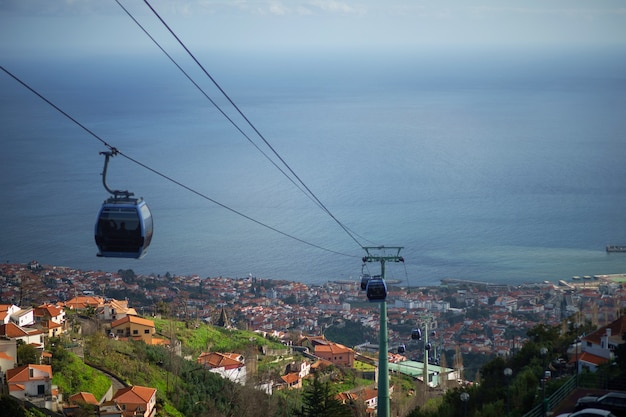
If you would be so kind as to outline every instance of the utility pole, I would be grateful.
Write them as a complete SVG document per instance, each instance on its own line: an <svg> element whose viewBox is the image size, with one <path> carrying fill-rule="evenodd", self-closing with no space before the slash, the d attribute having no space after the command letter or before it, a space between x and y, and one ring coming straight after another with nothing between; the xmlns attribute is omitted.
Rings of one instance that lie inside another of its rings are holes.
<svg viewBox="0 0 626 417"><path fill-rule="evenodd" d="M380 304L379 346L378 381L377 417L390 417L389 375L388 372L388 343L387 320L387 309L386 300L383 300ZM363 247L367 254L362 258L363 262L379 262L381 265L381 278L385 281L385 262L404 262L404 260L399 254L403 247L391 247L379 246L377 247ZM388 256L384 254L387 250L394 251L395 255ZM375 251L380 255L374 255Z"/></svg>

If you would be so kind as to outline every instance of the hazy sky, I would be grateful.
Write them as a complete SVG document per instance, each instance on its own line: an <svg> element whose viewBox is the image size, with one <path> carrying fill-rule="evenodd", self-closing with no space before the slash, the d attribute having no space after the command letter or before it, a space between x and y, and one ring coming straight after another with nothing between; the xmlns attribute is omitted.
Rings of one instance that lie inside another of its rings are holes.
<svg viewBox="0 0 626 417"><path fill-rule="evenodd" d="M445 45L464 46L497 45L589 45L626 44L626 1L622 0L427 0L153 0L149 2L180 37L192 48L236 48L244 46L261 50L284 47L315 48L435 46ZM114 0L0 0L0 55L16 54L108 52L129 49L153 48L150 42ZM166 36L162 26L142 0L119 0L155 37Z"/></svg>

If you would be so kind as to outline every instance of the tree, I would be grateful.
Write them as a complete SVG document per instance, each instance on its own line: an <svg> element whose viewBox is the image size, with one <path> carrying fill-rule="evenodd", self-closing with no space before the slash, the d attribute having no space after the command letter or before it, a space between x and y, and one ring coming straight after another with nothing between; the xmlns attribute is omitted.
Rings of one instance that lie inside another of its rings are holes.
<svg viewBox="0 0 626 417"><path fill-rule="evenodd" d="M17 346L17 359L18 365L39 364L39 353L34 346L29 344L22 343Z"/></svg>
<svg viewBox="0 0 626 417"><path fill-rule="evenodd" d="M313 382L303 394L303 402L302 411L298 414L302 417L350 417L351 413L349 409L343 405L333 396L330 390L330 386L328 382L322 383L316 375Z"/></svg>

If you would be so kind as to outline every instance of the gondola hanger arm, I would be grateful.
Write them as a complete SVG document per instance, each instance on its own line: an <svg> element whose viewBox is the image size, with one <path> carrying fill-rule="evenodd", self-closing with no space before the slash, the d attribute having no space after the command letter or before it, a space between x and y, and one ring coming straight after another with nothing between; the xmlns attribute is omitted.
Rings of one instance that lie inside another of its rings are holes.
<svg viewBox="0 0 626 417"><path fill-rule="evenodd" d="M112 147L110 151L104 151L99 153L105 156L104 166L102 174L102 179L104 188L117 199L117 198L121 196L125 198L129 198L135 194L126 190L122 191L118 190L114 190L109 187L107 183L106 176L108 168L109 158L118 154L120 152L116 148Z"/></svg>

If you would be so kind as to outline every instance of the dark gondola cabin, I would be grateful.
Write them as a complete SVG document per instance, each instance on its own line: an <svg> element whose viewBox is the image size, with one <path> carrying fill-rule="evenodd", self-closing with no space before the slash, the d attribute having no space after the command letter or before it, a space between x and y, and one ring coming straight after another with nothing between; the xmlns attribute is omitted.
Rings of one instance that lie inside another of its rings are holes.
<svg viewBox="0 0 626 417"><path fill-rule="evenodd" d="M368 300L372 302L381 302L385 301L387 294L387 287L385 281L381 279L370 279L367 284L366 293Z"/></svg>
<svg viewBox="0 0 626 417"><path fill-rule="evenodd" d="M406 346L404 344L400 344L402 345L399 345L397 350L398 354L404 354L406 351Z"/></svg>
<svg viewBox="0 0 626 417"><path fill-rule="evenodd" d="M153 233L153 221L151 213L147 205L143 199L112 197L105 201L99 211L95 228L95 240L99 250L97 255L103 257L130 258L140 258L144 256L151 241Z"/></svg>
<svg viewBox="0 0 626 417"><path fill-rule="evenodd" d="M369 274L363 274L361 277L361 282L360 284L361 290L366 290L368 282L370 281L371 277Z"/></svg>
<svg viewBox="0 0 626 417"><path fill-rule="evenodd" d="M422 335L421 334L421 330L418 328L416 328L412 330L411 337L414 340L421 340Z"/></svg>

